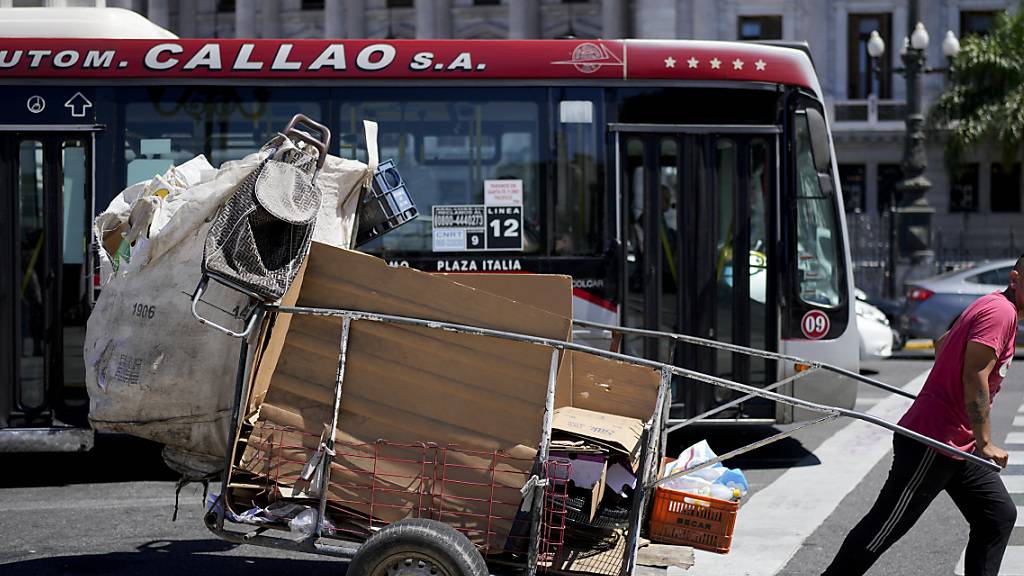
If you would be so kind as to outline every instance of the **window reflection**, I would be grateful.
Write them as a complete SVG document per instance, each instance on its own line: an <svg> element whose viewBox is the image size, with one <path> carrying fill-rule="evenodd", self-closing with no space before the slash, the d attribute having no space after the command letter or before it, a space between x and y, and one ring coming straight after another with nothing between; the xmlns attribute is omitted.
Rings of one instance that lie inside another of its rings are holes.
<svg viewBox="0 0 1024 576"><path fill-rule="evenodd" d="M797 163L797 259L800 278L800 298L805 302L828 306L838 306L841 300L841 284L843 273L839 257L840 239L834 236L834 231L839 230L836 219L835 206L831 191L822 188L811 151L810 132L806 115L800 114L796 117Z"/></svg>
<svg viewBox="0 0 1024 576"><path fill-rule="evenodd" d="M341 145L342 155L366 161L366 151L361 122L365 118L379 123L378 143L380 159L394 158L420 213L415 220L364 246L369 251L432 253L432 206L438 205L484 204L484 180L521 180L523 187L523 251L528 253L541 251L540 196L540 106L537 102L520 100L402 101L382 100L344 103L341 108L339 132L350 135Z"/></svg>
<svg viewBox="0 0 1024 576"><path fill-rule="evenodd" d="M125 140L126 180L128 184L148 179L163 172L172 165L178 165L200 154L204 154L215 167L226 161L237 159L255 151L285 126L294 114L302 113L314 118L321 116L318 102L292 99L268 89L239 90L228 88L154 88L146 91L146 96L125 106Z"/></svg>
<svg viewBox="0 0 1024 576"><path fill-rule="evenodd" d="M20 306L19 323L17 330L19 341L14 349L19 350L19 372L18 404L24 410L38 409L45 405L45 373L46 301L45 297L46 255L44 176L44 153L43 142L27 140L19 144L19 167L17 196L20 225L18 231L19 244L17 289L19 293Z"/></svg>
<svg viewBox="0 0 1024 576"><path fill-rule="evenodd" d="M600 252L600 224L602 201L602 190L598 175L600 160L598 156L598 129L593 117L593 103L589 101L562 101L560 108L560 123L556 138L558 171L556 193L554 201L554 254L562 255L596 254Z"/></svg>

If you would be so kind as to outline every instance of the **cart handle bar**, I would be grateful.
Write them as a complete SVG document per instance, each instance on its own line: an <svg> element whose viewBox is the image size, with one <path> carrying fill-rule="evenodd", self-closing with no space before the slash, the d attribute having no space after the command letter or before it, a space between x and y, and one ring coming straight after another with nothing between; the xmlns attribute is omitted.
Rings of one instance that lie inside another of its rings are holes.
<svg viewBox="0 0 1024 576"><path fill-rule="evenodd" d="M614 360L639 365L755 396L825 414L833 413L877 425L893 432L918 441L952 458L968 460L997 472L1002 470L997 464L866 413L824 405L768 391L749 385L660 362L565 341L460 324L361 311L316 307L263 305L266 309L283 313L325 316L400 325L426 327L432 329L531 343L561 350L570 350L588 353Z"/></svg>
<svg viewBox="0 0 1024 576"><path fill-rule="evenodd" d="M728 351L766 359L787 361L813 368L818 368L915 400L916 395L900 388L862 375L853 371L822 362L808 360L795 356L773 352L681 334L627 327L616 326L594 322L574 319L573 323L578 326L608 330L614 332L650 337L671 339L676 341Z"/></svg>

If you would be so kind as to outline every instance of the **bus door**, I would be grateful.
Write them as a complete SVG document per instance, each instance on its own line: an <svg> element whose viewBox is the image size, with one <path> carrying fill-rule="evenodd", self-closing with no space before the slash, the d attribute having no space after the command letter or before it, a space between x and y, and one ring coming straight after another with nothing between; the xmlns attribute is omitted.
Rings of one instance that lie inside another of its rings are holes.
<svg viewBox="0 0 1024 576"><path fill-rule="evenodd" d="M641 125L615 125L619 158L620 237L623 247L623 321L626 326L674 332L768 350L778 348L778 323L773 262L777 195L777 139L780 131L775 127L726 127ZM648 338L625 338L625 351L749 384L762 385L775 381L775 363L732 353ZM678 378L673 384L672 419L699 414L735 397L732 391ZM755 399L721 413L719 418L774 421L774 405Z"/></svg>
<svg viewBox="0 0 1024 576"><path fill-rule="evenodd" d="M90 306L93 273L90 246L92 208L92 134L88 132L24 132L0 131L0 267L0 396L0 428L18 427L87 426L88 400L84 384L83 346L86 320Z"/></svg>

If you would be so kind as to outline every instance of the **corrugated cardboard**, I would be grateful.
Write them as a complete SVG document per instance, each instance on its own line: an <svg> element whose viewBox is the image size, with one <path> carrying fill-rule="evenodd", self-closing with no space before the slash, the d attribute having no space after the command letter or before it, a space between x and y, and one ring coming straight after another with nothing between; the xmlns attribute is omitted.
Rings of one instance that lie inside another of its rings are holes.
<svg viewBox="0 0 1024 576"><path fill-rule="evenodd" d="M640 440L644 425L642 421L632 418L587 410L570 406L555 409L552 421L552 427L555 432L563 432L591 440L628 455L635 470L638 464L640 449Z"/></svg>
<svg viewBox="0 0 1024 576"><path fill-rule="evenodd" d="M562 377L558 385L565 388L556 398L556 407L573 406L582 409L634 418L647 422L652 416L656 405L661 372L650 368L626 363L582 352L573 351L569 356L571 360L571 373Z"/></svg>
<svg viewBox="0 0 1024 576"><path fill-rule="evenodd" d="M519 500L508 496L506 505L490 506L491 468L497 482L517 491L524 481L540 438L550 359L549 349L524 343L427 329L358 321L352 324L344 378L337 442L350 447L351 456L339 454L332 466L330 498L389 522L408 516L423 489L422 458L372 459L376 442L456 444L464 451L445 453L465 478L453 478L439 506L462 517L445 521L482 533L487 530L486 513L512 518ZM362 310L480 326L564 340L570 336L569 309L556 314L413 269L388 267L381 259L314 243L303 271L284 300L306 306ZM293 478L318 443L323 428L330 425L342 321L325 317L280 315L262 352L253 378L249 420L259 426L287 426L311 435L296 435L288 448L278 448L272 460L251 444L240 462L243 469L272 478ZM556 281L541 278L531 292L551 292L540 301L572 301L556 291L570 291L567 279ZM492 519L490 545L502 544L509 523ZM384 490L377 489L373 511L365 497L373 469ZM492 456L468 451L501 451L524 459L503 459L495 465ZM516 283L529 283L524 274Z"/></svg>
<svg viewBox="0 0 1024 576"><path fill-rule="evenodd" d="M571 316L572 306L571 276L562 275L516 274L498 273L485 274L477 273L438 273L437 275L461 284L485 291L559 315Z"/></svg>

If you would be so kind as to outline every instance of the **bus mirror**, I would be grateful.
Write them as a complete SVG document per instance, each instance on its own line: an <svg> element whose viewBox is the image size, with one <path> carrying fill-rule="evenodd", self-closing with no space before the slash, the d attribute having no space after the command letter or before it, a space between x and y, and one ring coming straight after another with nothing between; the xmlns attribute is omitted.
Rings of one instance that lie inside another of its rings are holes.
<svg viewBox="0 0 1024 576"><path fill-rule="evenodd" d="M816 171L820 173L825 173L829 172L830 159L830 150L828 133L824 117L820 111L815 108L807 107L806 113L813 157Z"/></svg>

